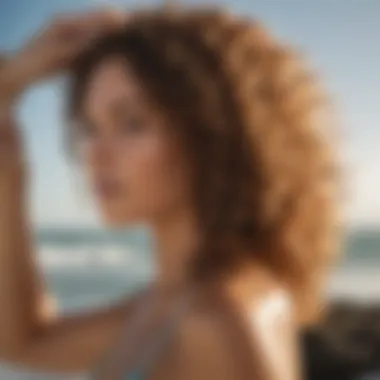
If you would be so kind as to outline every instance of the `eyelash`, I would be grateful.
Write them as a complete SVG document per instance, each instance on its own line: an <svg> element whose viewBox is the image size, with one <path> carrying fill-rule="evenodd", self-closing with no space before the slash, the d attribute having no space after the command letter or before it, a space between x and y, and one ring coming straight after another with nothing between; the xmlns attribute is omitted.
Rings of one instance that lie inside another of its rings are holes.
<svg viewBox="0 0 380 380"><path fill-rule="evenodd" d="M121 126L122 132L131 132L133 133L142 131L144 126L144 122L141 118L137 117L130 117L123 121L122 128Z"/></svg>
<svg viewBox="0 0 380 380"><path fill-rule="evenodd" d="M136 133L140 133L144 129L145 121L138 117L129 117L124 120L119 126L117 130L123 134ZM97 132L98 133L96 125L92 123L87 122L85 123L80 123L76 126L76 130L80 138L86 139L96 137Z"/></svg>

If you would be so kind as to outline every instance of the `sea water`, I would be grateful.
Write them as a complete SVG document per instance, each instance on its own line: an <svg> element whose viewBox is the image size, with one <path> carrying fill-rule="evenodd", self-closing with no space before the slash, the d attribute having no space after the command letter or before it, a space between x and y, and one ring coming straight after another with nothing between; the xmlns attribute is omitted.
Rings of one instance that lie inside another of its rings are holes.
<svg viewBox="0 0 380 380"><path fill-rule="evenodd" d="M112 232L100 230L56 228L50 228L36 231L36 256L50 292L55 295L61 313L69 313L106 304L133 293L144 286L153 276L154 268L152 243L148 232L142 229ZM380 282L378 278L380 271L380 230L372 229L352 231L346 240L344 247L344 254L329 283L327 296L333 298L347 298L380 303ZM85 379L85 375L62 376L29 372L4 366L0 372L0 380L49 379L63 379L80 380Z"/></svg>

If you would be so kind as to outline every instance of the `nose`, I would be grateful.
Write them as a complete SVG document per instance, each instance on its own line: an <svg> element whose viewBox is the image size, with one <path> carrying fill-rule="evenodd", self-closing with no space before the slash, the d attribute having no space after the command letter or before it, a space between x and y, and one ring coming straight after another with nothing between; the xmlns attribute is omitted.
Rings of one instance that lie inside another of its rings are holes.
<svg viewBox="0 0 380 380"><path fill-rule="evenodd" d="M90 143L88 149L88 153L87 158L88 164L94 168L104 169L112 166L115 160L115 151L113 148L113 143L111 138L103 136L99 136Z"/></svg>

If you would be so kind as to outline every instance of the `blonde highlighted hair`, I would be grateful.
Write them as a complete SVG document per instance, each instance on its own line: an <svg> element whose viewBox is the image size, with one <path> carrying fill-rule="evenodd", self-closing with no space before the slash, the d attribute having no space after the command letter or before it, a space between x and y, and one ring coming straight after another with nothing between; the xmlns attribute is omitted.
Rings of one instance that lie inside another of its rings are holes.
<svg viewBox="0 0 380 380"><path fill-rule="evenodd" d="M339 234L337 209L339 177L334 141L328 133L335 129L328 117L330 110L329 102L319 87L318 78L306 68L302 59L294 50L277 40L257 21L240 18L216 9L201 9L183 10L176 8L169 11L161 9L132 13L123 29L105 36L79 58L73 68L74 79L70 100L70 107L73 118L79 113L89 74L101 60L112 55L124 57L152 99L162 108L172 129L181 139L184 151L193 169L194 199L204 237L204 245L194 264L194 274L204 276L220 269L229 267L239 260L239 252L249 252L252 258L261 260L291 291L295 298L301 320L309 321L315 317L321 305L323 276L336 252Z"/></svg>

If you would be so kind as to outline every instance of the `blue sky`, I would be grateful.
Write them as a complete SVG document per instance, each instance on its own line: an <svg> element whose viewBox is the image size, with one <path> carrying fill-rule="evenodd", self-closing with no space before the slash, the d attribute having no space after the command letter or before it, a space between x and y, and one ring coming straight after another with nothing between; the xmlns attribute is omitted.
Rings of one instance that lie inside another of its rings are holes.
<svg viewBox="0 0 380 380"><path fill-rule="evenodd" d="M349 176L347 215L351 225L380 225L380 148L379 108L380 82L380 45L377 40L380 35L380 0L213 0L206 3L224 5L236 12L256 17L266 24L281 38L297 47L306 54L310 62L320 73L327 88L334 97L343 126L344 136L344 153ZM61 79L33 87L27 92L20 103L20 122L25 133L27 152L31 166L31 213L34 223L39 226L53 225L93 225L97 223L95 211L80 179L63 155L62 141L64 126L62 119L62 109L63 92ZM114 5L127 9L139 5L154 4L158 1L102 0L1 0L0 5L0 51L16 49L52 16L60 11L73 11L95 6ZM194 4L200 1L181 0L181 4Z"/></svg>

